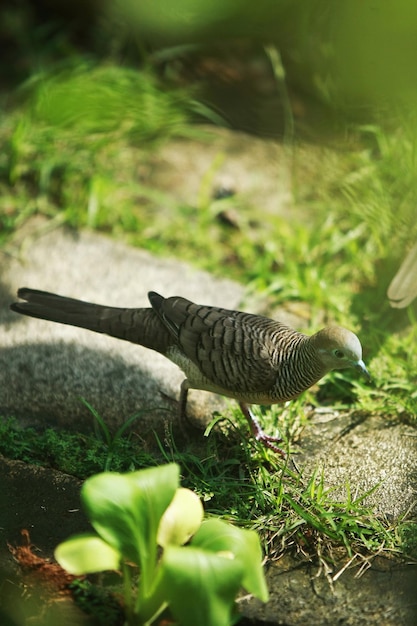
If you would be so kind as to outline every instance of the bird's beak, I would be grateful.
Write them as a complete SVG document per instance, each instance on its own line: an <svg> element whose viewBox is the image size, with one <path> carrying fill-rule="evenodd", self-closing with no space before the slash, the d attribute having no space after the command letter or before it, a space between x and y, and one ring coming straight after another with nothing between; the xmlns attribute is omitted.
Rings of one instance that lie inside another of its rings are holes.
<svg viewBox="0 0 417 626"><path fill-rule="evenodd" d="M361 373L365 375L365 377L369 380L371 380L371 377L362 359L361 359L354 364L355 369L359 370Z"/></svg>

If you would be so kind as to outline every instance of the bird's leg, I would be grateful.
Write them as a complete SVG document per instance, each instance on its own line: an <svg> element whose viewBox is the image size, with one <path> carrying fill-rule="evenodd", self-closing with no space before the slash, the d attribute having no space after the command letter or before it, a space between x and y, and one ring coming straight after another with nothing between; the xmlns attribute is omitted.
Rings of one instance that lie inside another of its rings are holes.
<svg viewBox="0 0 417 626"><path fill-rule="evenodd" d="M181 383L179 402L179 424L183 432L187 434L190 430L202 430L197 425L192 419L188 417L187 412L187 404L188 392L191 387L187 378Z"/></svg>
<svg viewBox="0 0 417 626"><path fill-rule="evenodd" d="M264 432L258 421L253 414L248 405L247 405L239 401L239 405L250 426L251 431L256 440L262 442L264 445L280 455L285 458L285 452L280 448L274 444L282 441L282 437L276 437L268 435Z"/></svg>
<svg viewBox="0 0 417 626"><path fill-rule="evenodd" d="M189 383L186 378L182 383L180 388L179 409L179 416L181 421L183 422L187 420L186 407L187 403L188 393L190 387Z"/></svg>

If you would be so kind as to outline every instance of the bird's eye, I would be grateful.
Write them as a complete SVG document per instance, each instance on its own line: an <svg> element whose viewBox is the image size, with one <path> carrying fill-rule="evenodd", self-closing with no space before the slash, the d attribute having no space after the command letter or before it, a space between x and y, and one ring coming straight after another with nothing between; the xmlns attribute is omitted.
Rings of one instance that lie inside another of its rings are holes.
<svg viewBox="0 0 417 626"><path fill-rule="evenodd" d="M345 355L343 351L337 349L334 351L334 355L338 358L341 359L345 357Z"/></svg>

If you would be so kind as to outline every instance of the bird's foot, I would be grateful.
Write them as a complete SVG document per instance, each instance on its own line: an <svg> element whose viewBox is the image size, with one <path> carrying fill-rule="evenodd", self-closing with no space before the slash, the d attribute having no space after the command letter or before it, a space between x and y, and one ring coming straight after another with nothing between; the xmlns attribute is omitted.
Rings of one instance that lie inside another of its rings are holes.
<svg viewBox="0 0 417 626"><path fill-rule="evenodd" d="M284 458L286 457L286 453L279 447L275 444L282 441L282 437L276 437L268 435L260 428L258 423L258 428L252 428L252 432L256 440L262 443L266 447L270 449Z"/></svg>
<svg viewBox="0 0 417 626"><path fill-rule="evenodd" d="M284 459L286 457L286 453L279 447L275 444L283 441L282 437L278 436L271 436L265 433L262 428L258 421L253 414L249 407L245 404L239 402L239 405L244 415L248 421L250 426L251 431L255 439L260 442L266 447L272 450L276 453L281 455Z"/></svg>

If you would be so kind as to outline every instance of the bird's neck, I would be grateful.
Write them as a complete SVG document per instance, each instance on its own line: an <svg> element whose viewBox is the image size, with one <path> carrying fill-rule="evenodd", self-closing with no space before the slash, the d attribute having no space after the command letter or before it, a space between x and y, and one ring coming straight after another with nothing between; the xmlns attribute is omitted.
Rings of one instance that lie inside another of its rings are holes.
<svg viewBox="0 0 417 626"><path fill-rule="evenodd" d="M328 370L319 358L314 346L310 341L310 337L300 333L294 333L290 344L285 351L285 356L281 352L281 357L276 367L276 381L274 387L273 396L281 398L281 401L289 400L294 398L313 385L326 374Z"/></svg>

